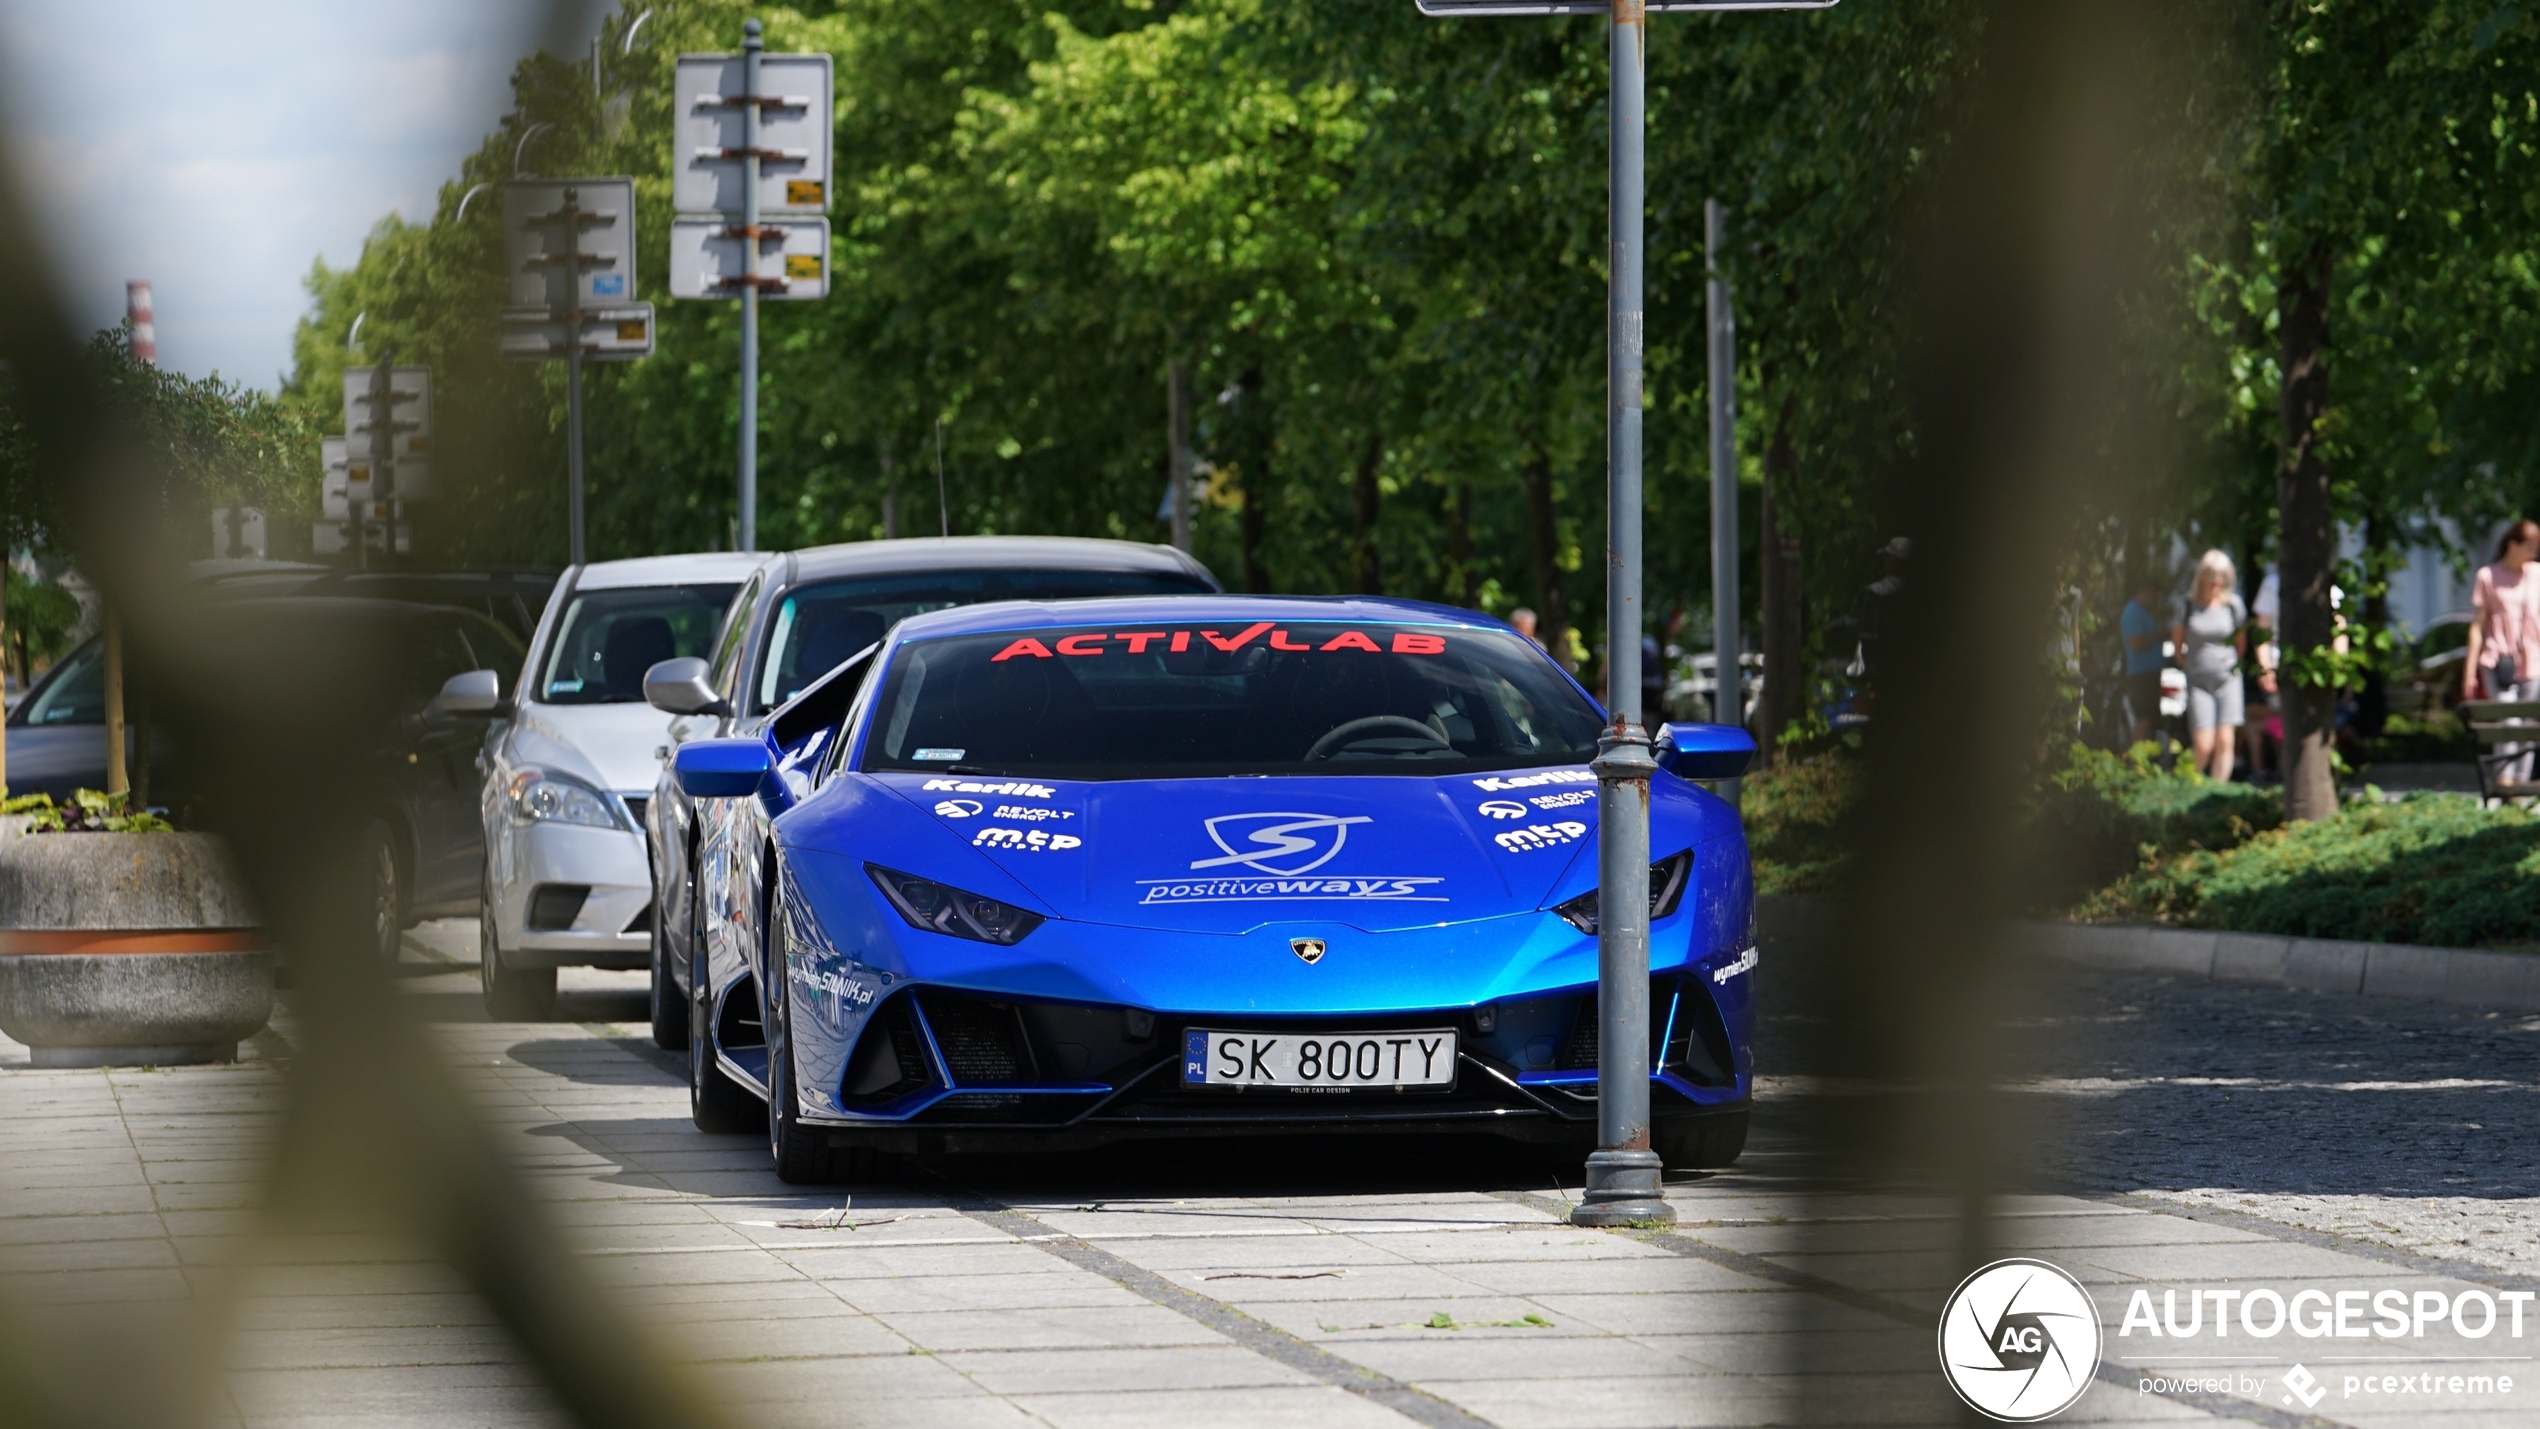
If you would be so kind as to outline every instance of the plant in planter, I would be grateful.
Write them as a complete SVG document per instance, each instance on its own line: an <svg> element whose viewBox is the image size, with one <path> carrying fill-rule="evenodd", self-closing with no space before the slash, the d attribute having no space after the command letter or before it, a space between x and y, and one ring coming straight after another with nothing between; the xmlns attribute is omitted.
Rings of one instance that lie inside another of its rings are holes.
<svg viewBox="0 0 2540 1429"><path fill-rule="evenodd" d="M82 790L65 806L39 795L0 803L8 827L0 833L0 1030L30 1047L36 1067L166 1064L234 1060L238 1043L266 1025L273 1005L274 962L222 845L209 834L177 832L163 817L130 810L128 799Z"/></svg>

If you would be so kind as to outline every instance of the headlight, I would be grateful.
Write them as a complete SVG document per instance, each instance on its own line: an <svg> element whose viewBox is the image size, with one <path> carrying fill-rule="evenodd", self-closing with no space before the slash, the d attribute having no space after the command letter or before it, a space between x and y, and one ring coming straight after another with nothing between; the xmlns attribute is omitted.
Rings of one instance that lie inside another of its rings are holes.
<svg viewBox="0 0 2540 1429"><path fill-rule="evenodd" d="M606 796L579 781L554 771L527 767L514 775L505 789L505 801L513 818L522 823L548 822L614 829L624 827Z"/></svg>
<svg viewBox="0 0 2540 1429"><path fill-rule="evenodd" d="M924 930L1001 945L1013 945L1044 921L1043 917L995 900L868 863L865 868L892 905L910 925Z"/></svg>
<svg viewBox="0 0 2540 1429"><path fill-rule="evenodd" d="M1652 922L1672 914L1680 903L1689 879L1693 856L1690 849L1652 864L1649 871L1650 917ZM1594 935L1599 931L1598 910L1599 890L1592 890L1554 907L1554 912L1584 933Z"/></svg>

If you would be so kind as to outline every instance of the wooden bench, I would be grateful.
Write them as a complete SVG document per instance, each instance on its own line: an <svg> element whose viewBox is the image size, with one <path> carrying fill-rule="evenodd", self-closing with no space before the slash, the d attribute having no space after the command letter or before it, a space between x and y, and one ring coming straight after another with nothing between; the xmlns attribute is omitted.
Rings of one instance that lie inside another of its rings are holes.
<svg viewBox="0 0 2540 1429"><path fill-rule="evenodd" d="M2476 762L2483 800L2540 799L2540 781L2504 779L2504 767L2530 754L2540 754L2540 702L2486 701L2464 701L2458 709L2479 746Z"/></svg>

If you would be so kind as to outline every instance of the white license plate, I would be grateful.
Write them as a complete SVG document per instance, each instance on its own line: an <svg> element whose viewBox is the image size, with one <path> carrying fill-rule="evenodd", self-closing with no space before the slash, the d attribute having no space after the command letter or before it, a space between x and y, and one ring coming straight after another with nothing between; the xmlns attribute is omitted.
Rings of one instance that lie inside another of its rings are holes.
<svg viewBox="0 0 2540 1429"><path fill-rule="evenodd" d="M1265 1087L1312 1089L1444 1087L1454 1084L1457 1034L1451 1029L1344 1034L1238 1032L1192 1029L1185 1034L1183 1082L1190 1086Z"/></svg>

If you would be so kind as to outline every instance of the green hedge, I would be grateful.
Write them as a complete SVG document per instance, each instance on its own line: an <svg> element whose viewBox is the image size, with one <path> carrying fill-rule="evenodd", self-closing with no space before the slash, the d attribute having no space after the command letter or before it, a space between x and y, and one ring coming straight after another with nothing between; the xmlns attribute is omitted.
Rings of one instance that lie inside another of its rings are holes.
<svg viewBox="0 0 2540 1429"><path fill-rule="evenodd" d="M2072 912L2091 921L2169 922L2231 930L2458 947L2527 945L2540 940L2540 818L2519 809L2488 810L2460 795L2416 794L2394 804L2363 800L2346 806L2336 818L2259 835L2238 847L2155 860L2088 897Z"/></svg>
<svg viewBox="0 0 2540 1429"><path fill-rule="evenodd" d="M2489 810L2458 794L2420 794L2389 804L2374 796L2347 804L2336 818L2285 828L2277 790L2215 784L2152 759L2148 747L2121 756L2075 747L2033 783L2026 813L2035 862L2024 878L2030 913L2083 920L2159 923L2306 936L2469 947L2540 944L2540 816L2517 809ZM1843 829L1860 787L1860 767L1837 755L1776 767L1747 781L1745 812L1759 892L1796 894L1840 894L1851 855Z"/></svg>

